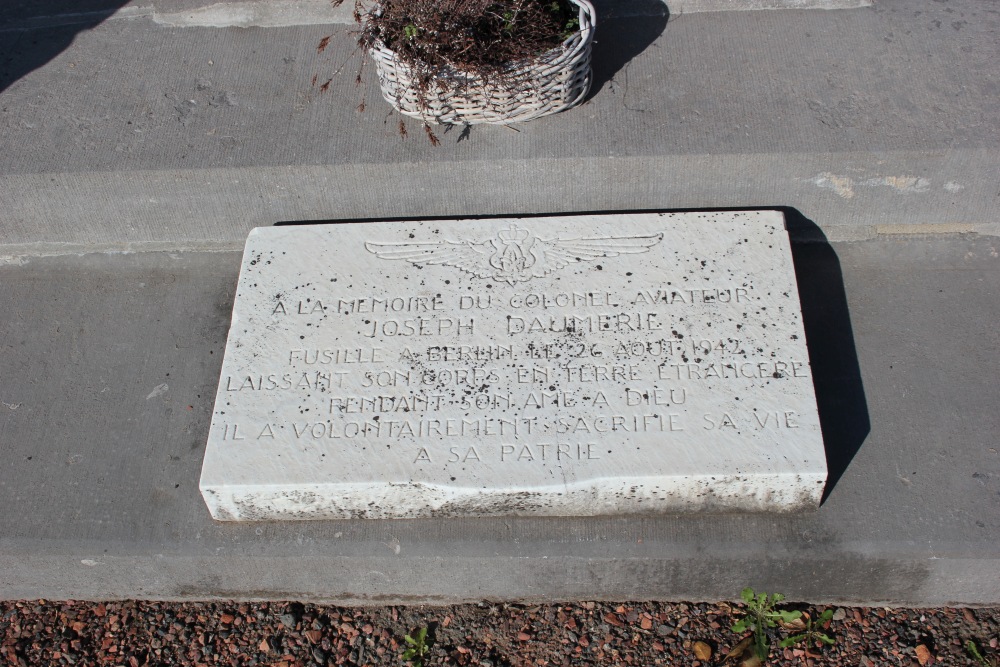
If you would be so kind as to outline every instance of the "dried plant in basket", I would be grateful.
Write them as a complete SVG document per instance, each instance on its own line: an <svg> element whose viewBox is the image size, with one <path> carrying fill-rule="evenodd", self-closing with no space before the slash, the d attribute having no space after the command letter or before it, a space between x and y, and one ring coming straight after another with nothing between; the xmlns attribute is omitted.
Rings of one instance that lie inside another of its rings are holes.
<svg viewBox="0 0 1000 667"><path fill-rule="evenodd" d="M403 114L431 123L457 124L508 123L527 120L566 109L582 101L591 84L590 55L594 29L594 11L588 0L382 0L366 9L361 0L355 0L355 17L362 27L358 43L374 57L384 98Z"/></svg>

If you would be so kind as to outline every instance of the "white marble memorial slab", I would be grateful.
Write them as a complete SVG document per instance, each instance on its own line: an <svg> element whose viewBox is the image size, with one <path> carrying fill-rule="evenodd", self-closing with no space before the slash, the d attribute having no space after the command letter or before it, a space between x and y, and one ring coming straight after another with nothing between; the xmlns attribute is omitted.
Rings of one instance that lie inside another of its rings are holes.
<svg viewBox="0 0 1000 667"><path fill-rule="evenodd" d="M750 212L611 215L465 221L404 222L257 228L248 237L200 485L213 518L225 520L380 518L475 515L595 515L703 510L788 511L818 506L826 476L825 457L789 244L780 212Z"/></svg>

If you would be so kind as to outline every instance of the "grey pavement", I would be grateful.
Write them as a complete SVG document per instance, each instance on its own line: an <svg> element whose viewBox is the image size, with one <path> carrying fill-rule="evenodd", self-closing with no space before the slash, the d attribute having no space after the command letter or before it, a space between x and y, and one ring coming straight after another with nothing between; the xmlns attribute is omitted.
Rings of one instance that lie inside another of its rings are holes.
<svg viewBox="0 0 1000 667"><path fill-rule="evenodd" d="M801 515L688 515L550 519L516 518L227 524L212 522L197 487L240 259L236 252L109 253L26 258L0 268L0 539L0 598L302 599L358 604L503 600L734 598L745 585L809 601L921 605L1000 603L1000 389L999 376L1000 264L997 238L967 234L794 244L794 255L831 474L829 494L819 511Z"/></svg>
<svg viewBox="0 0 1000 667"><path fill-rule="evenodd" d="M516 128L478 127L441 133L443 146L432 148L417 123L407 121L408 139L399 137L399 119L380 98L372 67L365 68L360 88L352 83L362 60L348 24L271 27L173 27L138 9L166 5L131 3L110 21L100 12L124 3L96 0L78 9L98 12L82 23L31 26L31 3L12 3L0 46L0 255L130 249L237 249L251 227L277 221L723 207L795 207L835 240L871 238L887 231L1000 233L996 215L1000 166L1000 7L980 0L881 0L872 6L831 10L665 12L659 0L602 4L594 53L595 85L590 99L577 109ZM317 43L332 33L331 46L318 56ZM310 82L333 80L326 94ZM204 9L207 3L193 1L178 8ZM56 16L68 5L51 0Z"/></svg>
<svg viewBox="0 0 1000 667"><path fill-rule="evenodd" d="M362 604L506 599L732 599L746 584L804 600L921 605L1000 603L999 321L1000 159L1000 6L978 0L667 0L599 1L594 90L579 109L519 126L441 130L442 145L434 149L411 120L404 140L368 66L358 88L352 81L362 61L343 13L319 14L317 0L11 0L0 7L0 508L0 598L310 599ZM816 513L795 516L719 515L561 519L518 518L235 524L213 523L196 489L244 239L251 228L279 221L777 206L788 214L831 476L827 499ZM333 36L324 55L315 48L325 35Z"/></svg>

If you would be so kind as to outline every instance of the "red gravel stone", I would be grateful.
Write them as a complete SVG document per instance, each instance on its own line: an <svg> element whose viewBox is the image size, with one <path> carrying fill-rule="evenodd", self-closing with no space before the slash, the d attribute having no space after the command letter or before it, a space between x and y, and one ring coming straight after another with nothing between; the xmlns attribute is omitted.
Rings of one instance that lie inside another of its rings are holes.
<svg viewBox="0 0 1000 667"><path fill-rule="evenodd" d="M302 667L402 665L403 637L422 627L429 627L430 652L423 664L428 666L511 667L581 665L651 666L693 664L695 643L704 642L714 650L708 663L717 664L740 639L728 629L742 614L739 604L597 603L525 606L509 604L485 604L432 608L402 607L351 609L293 603L250 603L42 602L0 602L0 666L22 667L76 665L147 667L166 665L209 667L285 666ZM765 667L895 666L973 665L963 646L972 639L988 660L998 661L997 643L1000 636L1000 610L843 608L825 631L838 641L832 647L798 645L787 650L774 646ZM815 618L824 609L792 604Z"/></svg>

